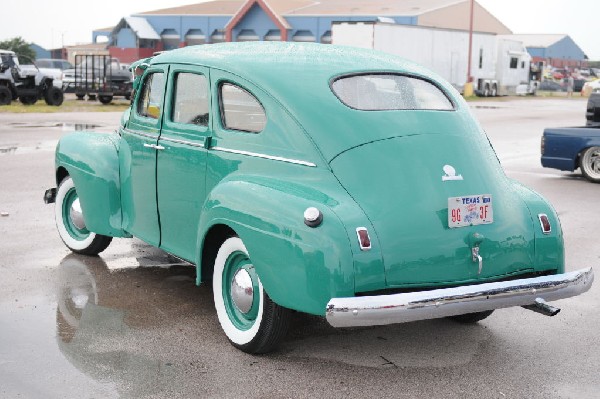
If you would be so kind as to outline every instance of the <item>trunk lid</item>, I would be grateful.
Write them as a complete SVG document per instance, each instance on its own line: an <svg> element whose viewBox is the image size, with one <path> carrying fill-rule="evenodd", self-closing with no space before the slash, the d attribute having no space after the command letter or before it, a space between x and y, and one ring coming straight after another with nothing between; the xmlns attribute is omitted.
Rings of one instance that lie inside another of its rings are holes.
<svg viewBox="0 0 600 399"><path fill-rule="evenodd" d="M532 270L534 255L532 220L527 207L504 174L485 136L473 131L463 134L417 134L374 141L345 151L332 160L331 167L337 178L370 219L375 231L369 232L373 243L380 246L385 270L386 287L434 286L499 278ZM455 228L448 227L448 198L453 197L482 195L487 194L492 196L493 223ZM479 252L483 259L481 273L478 263L473 261L474 234L480 234ZM441 178L450 170L446 165L452 166L456 172L454 178ZM351 231L359 226L347 226Z"/></svg>

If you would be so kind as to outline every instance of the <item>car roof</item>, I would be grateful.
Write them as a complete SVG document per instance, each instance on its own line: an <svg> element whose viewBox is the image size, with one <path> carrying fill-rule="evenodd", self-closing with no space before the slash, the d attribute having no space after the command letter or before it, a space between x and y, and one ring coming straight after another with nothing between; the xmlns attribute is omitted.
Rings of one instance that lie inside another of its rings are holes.
<svg viewBox="0 0 600 399"><path fill-rule="evenodd" d="M330 133L341 129L352 130L351 125L356 122L366 123L365 118L377 125L377 116L351 110L340 102L330 88L330 83L338 76L369 72L386 72L412 75L430 80L444 89L458 109L461 97L452 86L436 74L414 63L390 54L368 49L313 43L275 42L238 42L193 46L167 51L144 61L151 65L168 64L190 64L219 69L240 77L259 87L283 105L287 110L316 141L325 158L329 160L346 148L364 143L365 136L357 132L355 136L348 134L342 139ZM372 134L370 139L383 139L390 135L390 125L384 129L380 122L381 131ZM342 124L338 118L349 112Z"/></svg>

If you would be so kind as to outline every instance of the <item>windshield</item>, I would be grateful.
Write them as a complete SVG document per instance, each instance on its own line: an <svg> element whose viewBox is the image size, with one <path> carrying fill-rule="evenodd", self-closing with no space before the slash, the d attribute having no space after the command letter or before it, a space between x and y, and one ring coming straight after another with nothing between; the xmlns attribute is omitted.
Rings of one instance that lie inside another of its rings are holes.
<svg viewBox="0 0 600 399"><path fill-rule="evenodd" d="M452 103L440 88L425 80L411 76L390 74L366 74L364 75L356 75L340 78L334 81L331 87L336 96L346 105L354 109L371 111L380 110L454 110Z"/></svg>

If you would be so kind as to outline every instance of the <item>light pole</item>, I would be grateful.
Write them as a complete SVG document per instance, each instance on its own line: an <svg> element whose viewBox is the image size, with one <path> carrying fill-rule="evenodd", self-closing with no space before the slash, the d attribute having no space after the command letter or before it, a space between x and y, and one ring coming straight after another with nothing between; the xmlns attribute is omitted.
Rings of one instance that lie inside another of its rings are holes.
<svg viewBox="0 0 600 399"><path fill-rule="evenodd" d="M469 35L468 55L467 68L467 72L466 83L464 87L463 94L465 97L474 95L473 88L473 78L471 75L472 45L473 35L474 7L474 0L470 0L470 12Z"/></svg>

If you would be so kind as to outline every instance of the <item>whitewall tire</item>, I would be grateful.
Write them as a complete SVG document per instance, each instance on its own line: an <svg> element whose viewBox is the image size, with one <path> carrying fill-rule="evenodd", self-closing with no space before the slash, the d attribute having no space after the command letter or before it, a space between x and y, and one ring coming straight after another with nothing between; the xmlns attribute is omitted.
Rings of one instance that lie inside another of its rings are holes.
<svg viewBox="0 0 600 399"><path fill-rule="evenodd" d="M101 235L91 232L86 228L78 196L72 179L68 176L62 180L58 187L55 202L55 218L58 231L61 238L65 245L74 252L89 255L96 255L104 250L110 244L112 237Z"/></svg>
<svg viewBox="0 0 600 399"><path fill-rule="evenodd" d="M216 257L213 275L213 292L216 311L220 325L227 337L234 346L248 353L265 353L274 349L284 337L289 325L290 311L274 303L265 292L262 284L250 260L247 249L239 237L231 237L224 241L220 247Z"/></svg>

